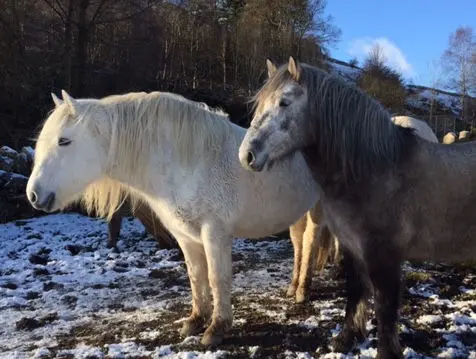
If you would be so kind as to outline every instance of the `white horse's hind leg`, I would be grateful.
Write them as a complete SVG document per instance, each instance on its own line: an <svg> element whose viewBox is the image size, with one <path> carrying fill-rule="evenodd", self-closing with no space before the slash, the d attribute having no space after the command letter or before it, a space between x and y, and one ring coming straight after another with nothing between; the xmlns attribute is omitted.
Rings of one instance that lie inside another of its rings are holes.
<svg viewBox="0 0 476 359"><path fill-rule="evenodd" d="M292 279L287 291L287 296L294 297L299 283L299 277L301 265L302 255L303 235L305 231L306 227L307 217L307 213L302 217L295 223L289 228L290 235L293 246L294 256Z"/></svg>
<svg viewBox="0 0 476 359"><path fill-rule="evenodd" d="M205 324L209 318L211 313L211 299L208 278L206 255L202 243L193 242L189 239L182 240L176 237L184 255L191 287L192 295L192 312L190 316L184 323L181 330L181 336L187 336L196 335L202 331Z"/></svg>
<svg viewBox="0 0 476 359"><path fill-rule="evenodd" d="M205 332L203 337L201 343L205 345L216 345L222 342L225 333L232 325L231 289L232 285L232 237L227 233L213 224L205 224L202 228L202 237L208 264L208 272L209 282L212 290L214 307L212 317L212 322Z"/></svg>
<svg viewBox="0 0 476 359"><path fill-rule="evenodd" d="M319 229L318 220L319 219L318 212L314 206L307 214L307 221L302 243L302 255L298 286L296 292L296 303L301 303L306 300L312 281L313 270L318 240L317 238Z"/></svg>

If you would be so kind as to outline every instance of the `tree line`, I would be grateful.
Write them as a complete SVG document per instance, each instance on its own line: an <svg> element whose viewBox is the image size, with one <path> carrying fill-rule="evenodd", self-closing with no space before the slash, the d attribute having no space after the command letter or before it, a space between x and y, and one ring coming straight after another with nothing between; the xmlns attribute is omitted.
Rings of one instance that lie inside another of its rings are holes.
<svg viewBox="0 0 476 359"><path fill-rule="evenodd" d="M262 83L266 75L264 61L269 58L278 63L286 61L291 54L300 60L327 69L326 57L329 53L329 48L339 40L340 30L326 12L326 0L57 0L0 0L0 80L0 144L7 144L17 148L29 142L34 131L52 107L50 94L64 88L75 97L100 97L114 93L161 90L181 93L194 100L205 101L212 106L220 106L231 115L233 121L245 126L250 118L246 100ZM446 87L461 94L462 119L467 120L476 116L476 105L473 97L476 93L476 47L472 27L459 27L449 38L448 49L432 70L432 88ZM383 51L377 46L368 54L357 79L357 84L393 112L403 111L408 90L401 74L387 66ZM431 101L430 116L438 111L435 92ZM357 68L357 60L352 60L350 65Z"/></svg>
<svg viewBox="0 0 476 359"><path fill-rule="evenodd" d="M303 61L322 66L328 47L338 40L340 31L325 14L326 0L63 0L0 0L0 97L0 142L15 145L22 143L51 107L50 92L65 88L75 97L97 97L131 91L165 90L186 94L197 100L206 100L212 105L224 105L228 98L248 95L261 84L265 73L264 58L269 57L276 61L283 61L292 53Z"/></svg>

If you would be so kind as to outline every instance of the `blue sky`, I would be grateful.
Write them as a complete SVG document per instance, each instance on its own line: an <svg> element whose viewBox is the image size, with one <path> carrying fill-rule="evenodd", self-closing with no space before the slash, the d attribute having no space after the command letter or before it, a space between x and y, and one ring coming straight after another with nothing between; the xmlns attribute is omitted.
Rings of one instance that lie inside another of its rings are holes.
<svg viewBox="0 0 476 359"><path fill-rule="evenodd" d="M388 62L392 67L399 69L407 80L412 79L415 84L430 85L431 81L430 69L431 63L440 59L441 55L447 47L449 35L456 30L458 26L472 26L476 32L476 0L337 0L327 0L326 12L334 17L334 23L343 31L340 40L335 47L330 49L332 57L346 61L356 56L361 64L365 53L376 41L382 45L385 51Z"/></svg>

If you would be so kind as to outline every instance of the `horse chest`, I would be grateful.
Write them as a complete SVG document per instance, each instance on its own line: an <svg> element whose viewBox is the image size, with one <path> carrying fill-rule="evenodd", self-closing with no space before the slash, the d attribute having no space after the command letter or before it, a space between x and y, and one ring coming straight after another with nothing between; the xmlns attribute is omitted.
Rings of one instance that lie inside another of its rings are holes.
<svg viewBox="0 0 476 359"><path fill-rule="evenodd" d="M354 255L356 258L363 259L363 245L364 237L359 229L359 226L357 222L358 216L353 216L347 207L342 204L334 204L323 202L323 211L324 217L329 227L338 239L340 244Z"/></svg>

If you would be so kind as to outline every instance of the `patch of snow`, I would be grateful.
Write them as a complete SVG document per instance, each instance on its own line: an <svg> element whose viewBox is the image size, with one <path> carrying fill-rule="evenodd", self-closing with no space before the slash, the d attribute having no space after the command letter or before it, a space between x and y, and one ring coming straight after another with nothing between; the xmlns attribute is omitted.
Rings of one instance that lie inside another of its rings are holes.
<svg viewBox="0 0 476 359"><path fill-rule="evenodd" d="M409 290L410 294L416 295L428 298L434 299L438 298L438 294L434 292L434 288L432 288L432 284L426 283L421 283L416 286L410 288Z"/></svg>
<svg viewBox="0 0 476 359"><path fill-rule="evenodd" d="M15 162L14 161L12 158L5 156L0 156L0 161L4 163L9 165Z"/></svg>
<svg viewBox="0 0 476 359"><path fill-rule="evenodd" d="M423 315L418 318L417 319L417 323L422 324L432 324L441 322L443 319L444 318L440 315Z"/></svg>
<svg viewBox="0 0 476 359"><path fill-rule="evenodd" d="M448 314L444 316L451 320L457 325L469 325L473 326L476 325L476 314L472 312L470 316L460 313L456 312Z"/></svg>
<svg viewBox="0 0 476 359"><path fill-rule="evenodd" d="M19 153L10 147L8 146L2 146L0 149L0 153L3 153L12 155L16 156Z"/></svg>
<svg viewBox="0 0 476 359"><path fill-rule="evenodd" d="M368 358L375 358L377 354L377 352L376 348L367 348L365 349L361 349L360 352L360 357L361 359Z"/></svg>
<svg viewBox="0 0 476 359"><path fill-rule="evenodd" d="M354 68L350 66L346 66L346 65L334 62L327 62L330 66L330 72L339 75L345 79L346 81L353 82L355 83L360 72L360 68Z"/></svg>
<svg viewBox="0 0 476 359"><path fill-rule="evenodd" d="M66 350L62 350L58 352L59 357L64 356L72 355L75 357L73 358L82 359L97 358L99 359L104 358L104 354L99 348L93 347L81 346L79 347L74 349ZM121 358L119 357L114 357L117 358Z"/></svg>
<svg viewBox="0 0 476 359"><path fill-rule="evenodd" d="M424 91L419 92L417 96L420 101L425 101L429 104L432 98L441 105L449 109L456 114L460 112L460 106L459 97L455 95L451 95L443 93L436 91L434 95L431 90L427 89L422 90Z"/></svg>
<svg viewBox="0 0 476 359"><path fill-rule="evenodd" d="M260 347L258 346L250 346L248 349L248 351L251 359L252 358L256 355L256 354L258 351Z"/></svg>
<svg viewBox="0 0 476 359"><path fill-rule="evenodd" d="M474 289L472 289L464 287L459 287L460 291L466 294L470 294L471 295L476 294L476 290Z"/></svg>
<svg viewBox="0 0 476 359"><path fill-rule="evenodd" d="M199 346L200 336L192 336L182 339L163 339L176 332L189 313L191 296L187 273L183 261L177 258L177 250L160 250L153 239L144 233L144 228L137 219L124 218L117 254L106 247L108 237L106 221L75 214L55 214L34 219L17 221L0 225L0 326L0 358L39 358L50 356L68 355L78 358L96 357L196 358L221 358L231 353L223 350L190 350ZM269 318L269 322L284 325L294 324L308 330L322 331L323 326L329 337L335 336L342 329L344 300L341 296L329 296L329 291L320 293L320 284L316 285L319 298L310 302L313 315L294 315L294 301L283 294L289 283L292 269L292 247L288 239L253 241L238 238L233 245L233 254L237 256L233 263L234 327L244 332L255 324L252 313L257 312ZM464 345L466 335L476 336L476 300L445 299L432 271L431 283L420 283L408 289L408 294L424 304L416 316L404 319L422 324L438 324L444 321L446 327L431 329L446 341L437 355L444 358L459 354L476 358L474 348ZM376 356L375 327L370 319L365 323L370 336L357 347L360 358ZM245 356L259 357L262 348L260 342L244 347ZM317 353L292 350L285 350L288 358L310 358ZM343 353L320 353L327 344L317 343L319 356L325 358L346 358ZM411 348L404 347L405 358L422 358L426 357ZM475 279L468 276L461 290L469 294ZM325 283L338 286L325 270ZM401 332L412 335L413 331L400 322ZM404 265L404 270L429 272L423 269ZM111 334L106 341L93 339L104 334ZM78 340L72 344L65 343L64 338Z"/></svg>
<svg viewBox="0 0 476 359"><path fill-rule="evenodd" d="M446 358L450 359L457 358L463 358L466 356L464 351L461 350L456 348L448 347L448 348L441 349L443 350L437 355L437 358Z"/></svg>
<svg viewBox="0 0 476 359"><path fill-rule="evenodd" d="M5 170L0 170L0 176L7 175L11 176L11 178L14 178L28 180L28 177L25 176L17 173L4 171Z"/></svg>
<svg viewBox="0 0 476 359"><path fill-rule="evenodd" d="M28 154L29 155L33 158L35 154L35 150L33 148L29 146L24 146L26 147L23 147L21 151Z"/></svg>

